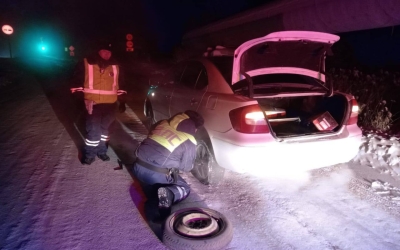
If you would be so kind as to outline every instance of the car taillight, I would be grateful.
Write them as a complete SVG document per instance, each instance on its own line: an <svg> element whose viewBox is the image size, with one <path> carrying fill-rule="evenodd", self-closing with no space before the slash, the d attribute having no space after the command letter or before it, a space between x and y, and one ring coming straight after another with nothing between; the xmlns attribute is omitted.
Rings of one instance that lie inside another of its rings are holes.
<svg viewBox="0 0 400 250"><path fill-rule="evenodd" d="M269 129L263 112L258 105L251 105L249 106L242 107L229 111L229 115L233 128L237 131L243 133L268 133Z"/></svg>
<svg viewBox="0 0 400 250"><path fill-rule="evenodd" d="M347 122L347 125L350 125L357 124L358 120L359 107L357 102L356 99L351 99L350 103L351 105L351 113L349 118Z"/></svg>

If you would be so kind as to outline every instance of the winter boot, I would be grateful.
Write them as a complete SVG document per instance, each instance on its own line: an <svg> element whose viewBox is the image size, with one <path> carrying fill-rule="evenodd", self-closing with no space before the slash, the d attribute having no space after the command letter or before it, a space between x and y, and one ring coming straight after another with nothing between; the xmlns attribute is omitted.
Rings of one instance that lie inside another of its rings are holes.
<svg viewBox="0 0 400 250"><path fill-rule="evenodd" d="M110 157L106 154L99 154L98 157L100 159L103 161L109 161L110 159Z"/></svg>
<svg viewBox="0 0 400 250"><path fill-rule="evenodd" d="M174 196L174 194L168 189L164 187L160 187L158 190L158 201L159 201L158 205L159 209L167 209L171 207L173 202Z"/></svg>
<svg viewBox="0 0 400 250"><path fill-rule="evenodd" d="M93 158L89 157L85 157L82 161L82 164L87 165L91 165L95 160L94 156Z"/></svg>

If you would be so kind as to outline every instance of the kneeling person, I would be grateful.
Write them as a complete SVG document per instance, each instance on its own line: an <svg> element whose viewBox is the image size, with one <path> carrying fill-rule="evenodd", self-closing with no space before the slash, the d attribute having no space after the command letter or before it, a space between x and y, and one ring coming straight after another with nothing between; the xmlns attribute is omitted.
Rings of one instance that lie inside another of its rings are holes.
<svg viewBox="0 0 400 250"><path fill-rule="evenodd" d="M172 204L182 201L190 194L190 187L181 176L178 175L179 171L188 172L192 170L196 152L196 141L194 136L198 128L203 125L204 121L200 114L194 111L189 110L182 113L177 114L168 120L163 120L150 132L148 137L140 144L136 151L136 161L133 170L134 174L142 184L158 187L157 193L158 197L158 205L159 209L169 209Z"/></svg>

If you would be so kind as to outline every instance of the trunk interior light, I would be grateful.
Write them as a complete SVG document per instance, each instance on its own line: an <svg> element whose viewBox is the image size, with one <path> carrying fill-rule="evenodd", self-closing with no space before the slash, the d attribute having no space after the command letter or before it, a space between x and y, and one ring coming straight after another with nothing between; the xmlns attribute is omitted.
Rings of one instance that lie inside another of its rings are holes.
<svg viewBox="0 0 400 250"><path fill-rule="evenodd" d="M266 119L262 111L258 105L249 105L251 106L246 106L235 109L230 111L229 115L233 129L239 132L244 133L252 134L267 133L269 132L269 128L267 124Z"/></svg>
<svg viewBox="0 0 400 250"><path fill-rule="evenodd" d="M285 117L286 115L286 111L282 109L277 109L275 110L269 110L265 111L265 116L266 114L267 118L271 119L272 118L278 118Z"/></svg>

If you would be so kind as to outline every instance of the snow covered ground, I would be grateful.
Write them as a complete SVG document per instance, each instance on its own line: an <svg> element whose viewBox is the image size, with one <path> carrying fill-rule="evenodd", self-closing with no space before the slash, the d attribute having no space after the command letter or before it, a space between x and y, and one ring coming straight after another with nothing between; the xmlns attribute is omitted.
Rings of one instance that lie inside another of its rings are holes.
<svg viewBox="0 0 400 250"><path fill-rule="evenodd" d="M138 143L145 138L147 132L142 123L142 92L135 93L126 112L118 115L118 120L112 127L113 135L109 151L111 162L97 161L89 166L82 166L78 160L78 153L83 144L81 112L69 95L66 77L61 77L64 66L53 63L41 66L45 69L53 68L52 74L39 74L34 76L20 72L17 80L0 85L0 249L166 249L144 217L144 196L127 169L115 170L118 166L117 158L126 163L133 161L133 152ZM398 138L370 133L365 136L358 155L350 162L303 173L288 173L284 176L265 178L226 171L224 180L217 186L203 186L190 174L183 175L194 189L185 205L202 204L225 214L234 225L234 236L229 249L400 249L400 144Z"/></svg>
<svg viewBox="0 0 400 250"><path fill-rule="evenodd" d="M234 237L229 249L400 249L400 227L399 222L400 216L400 191L398 170L399 164L391 164L399 157L394 151L398 150L398 139L385 139L371 134L366 137L363 145L357 157L351 162L328 167L302 174L261 179L257 177L244 175L228 172L225 181L218 186L206 188L198 185L194 178L188 176L196 193L201 195L209 207L223 212L235 225Z"/></svg>

